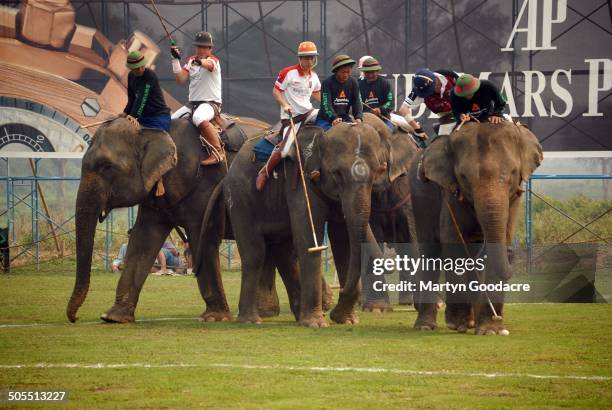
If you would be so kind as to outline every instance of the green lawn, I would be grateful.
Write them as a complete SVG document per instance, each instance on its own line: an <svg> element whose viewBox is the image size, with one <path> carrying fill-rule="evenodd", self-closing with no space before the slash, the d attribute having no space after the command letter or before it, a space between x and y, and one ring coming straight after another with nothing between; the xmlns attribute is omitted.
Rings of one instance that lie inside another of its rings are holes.
<svg viewBox="0 0 612 410"><path fill-rule="evenodd" d="M314 330L295 326L283 292L281 317L266 320L260 326L231 323L205 323L195 320L204 308L193 277L150 277L144 287L136 319L170 318L166 320L148 320L127 325L97 324L97 317L112 304L117 275L98 271L93 272L90 292L76 325L68 324L63 313L73 284L73 264L65 263L61 265L45 264L38 274L28 267L0 277L0 325L37 323L41 326L0 327L0 389L67 389L71 397L65 405L75 407L186 408L208 406L253 408L268 407L301 408L462 407L612 407L612 307L606 304L588 305L508 305L505 320L511 333L510 337L462 335L445 330L421 334L411 329L416 313L409 309L384 314L360 313L361 324L351 327L336 325L326 329ZM225 272L224 281L234 315L239 287L239 272ZM100 369L83 367L100 363ZM34 367L42 363L56 367ZM26 365L18 369L6 365Z"/></svg>

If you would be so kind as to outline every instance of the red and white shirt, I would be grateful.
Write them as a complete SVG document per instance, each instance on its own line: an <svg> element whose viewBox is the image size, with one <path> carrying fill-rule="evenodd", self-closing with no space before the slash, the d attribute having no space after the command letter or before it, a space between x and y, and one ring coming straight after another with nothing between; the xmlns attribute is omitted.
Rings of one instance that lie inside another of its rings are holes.
<svg viewBox="0 0 612 410"><path fill-rule="evenodd" d="M287 67L280 71L274 87L283 93L284 98L291 107L294 116L306 113L312 109L311 97L312 93L321 90L321 84L317 74L311 70L309 74L304 73L299 64ZM281 119L288 119L289 115L281 109Z"/></svg>
<svg viewBox="0 0 612 410"><path fill-rule="evenodd" d="M221 69L219 61L217 57L212 54L207 58L214 63L214 67L212 71L199 65L193 63L197 56L192 56L188 58L182 69L189 74L189 101L214 101L220 104L222 100L221 85Z"/></svg>

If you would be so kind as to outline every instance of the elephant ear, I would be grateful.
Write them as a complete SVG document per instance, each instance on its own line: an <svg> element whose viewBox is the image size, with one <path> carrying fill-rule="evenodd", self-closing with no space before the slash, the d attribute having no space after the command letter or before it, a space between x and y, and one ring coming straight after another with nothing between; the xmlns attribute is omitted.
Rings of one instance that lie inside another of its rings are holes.
<svg viewBox="0 0 612 410"><path fill-rule="evenodd" d="M388 143L389 151L388 156L389 178L391 182L408 171L411 163L418 150L414 143L409 140L413 137L403 132L395 132L390 138Z"/></svg>
<svg viewBox="0 0 612 410"><path fill-rule="evenodd" d="M536 136L527 128L524 126L520 125L518 126L519 132L519 138L521 161L521 177L523 181L527 181L529 177L541 163L543 159L543 155L542 148Z"/></svg>
<svg viewBox="0 0 612 410"><path fill-rule="evenodd" d="M320 150L318 145L323 135L322 131L319 127L302 126L298 132L299 144L302 154L302 158L305 176L313 178L312 174L314 172L320 172L322 159L321 160ZM291 159L297 163L297 151L294 144L288 155ZM318 175L314 178L317 179Z"/></svg>
<svg viewBox="0 0 612 410"><path fill-rule="evenodd" d="M450 136L446 135L440 135L434 139L432 143L424 150L420 174L427 180L431 180L443 188L452 192L456 191L458 186L454 172L454 159L450 144Z"/></svg>
<svg viewBox="0 0 612 410"><path fill-rule="evenodd" d="M144 129L139 132L138 139L140 143L140 147L141 175L145 190L149 192L157 181L168 171L176 165L177 161L177 154L176 146L169 134L162 130L150 129Z"/></svg>

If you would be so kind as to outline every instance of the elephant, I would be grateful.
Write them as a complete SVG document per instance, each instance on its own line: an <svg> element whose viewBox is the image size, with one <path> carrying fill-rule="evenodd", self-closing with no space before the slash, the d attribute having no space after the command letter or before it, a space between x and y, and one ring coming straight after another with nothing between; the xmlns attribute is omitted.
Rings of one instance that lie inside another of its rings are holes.
<svg viewBox="0 0 612 410"><path fill-rule="evenodd" d="M370 225L377 242L381 244L385 243L393 245L411 243L412 239L409 227L409 219L412 212L410 198L410 187L408 175L404 174L399 176L390 184L389 188L372 194L372 210L370 218ZM392 311L387 292L376 292L369 285L367 290L363 292L362 299L363 310L370 311ZM401 147L404 160L410 162L421 150L414 140L412 135L398 128L391 137L391 145ZM399 293L399 305L405 305L412 304L412 294L406 291ZM400 280L411 280L408 276L400 271ZM395 246L395 251L399 253L404 251L401 246ZM377 279L384 281L384 276Z"/></svg>
<svg viewBox="0 0 612 410"><path fill-rule="evenodd" d="M153 262L164 240L175 226L184 228L194 257L194 270L200 292L207 306L201 317L207 321L229 320L231 316L221 280L218 250L222 235L225 230L225 219L223 211L214 215L207 226L202 225L204 212L210 195L225 175L227 170L223 164L205 167L200 167L201 144L198 132L187 119L173 120L170 133L155 129L144 128L137 131L126 119L120 118L100 127L95 134L92 143L82 159L81 181L78 189L75 214L77 257L76 280L66 312L71 323L77 320L76 314L86 297L89 286L94 238L97 222L102 222L112 209L139 205L137 218L129 240L125 268L117 284L115 304L100 317L107 322L132 322L141 290ZM244 120L240 141L259 132L268 125L253 120ZM166 191L164 197L156 198L151 190L162 175ZM236 154L228 151L228 163Z"/></svg>
<svg viewBox="0 0 612 410"><path fill-rule="evenodd" d="M468 122L450 134L438 136L412 163L409 172L412 213L410 220L411 231L418 242L419 254L426 258L445 257L460 257L486 255L486 265L482 271L462 276L447 271L447 281L461 283L471 280L489 283L508 280L512 275L507 249L515 233L521 195L524 191L522 185L540 164L543 158L542 149L536 136L524 125L506 121L501 124ZM503 293L494 294L491 303L487 293L470 294L447 292L445 319L448 328L463 333L473 326L476 334L509 334L502 320L503 306ZM433 292L424 290L416 294L415 306L418 312L415 328L421 330L432 330L436 328L437 306ZM438 282L439 271L423 269L416 274L420 282Z"/></svg>
<svg viewBox="0 0 612 410"><path fill-rule="evenodd" d="M262 164L253 161L252 149L257 140L247 142L239 152L223 182L223 197L242 260L242 278L237 321L260 324L261 320L256 308L255 288L261 277L270 243L286 244L297 254L299 278L288 290L299 286L299 298L289 291L290 303L300 313L296 318L301 326L324 327L329 326L322 312L321 252L308 252L316 243L321 243L325 222L327 220L329 237L342 289L337 303L329 316L335 323L352 324L359 322L353 308L359 296L360 263L362 242L378 247L369 225L372 189L385 189L392 179L405 172L409 164L399 152L394 156L389 141L389 132L384 123L374 115L366 114L362 124L338 124L324 134L321 128L304 125L297 136L303 158L304 174L312 215L311 225L304 193L300 180L295 148L277 169L277 180L272 179L261 193L255 190L255 178Z"/></svg>

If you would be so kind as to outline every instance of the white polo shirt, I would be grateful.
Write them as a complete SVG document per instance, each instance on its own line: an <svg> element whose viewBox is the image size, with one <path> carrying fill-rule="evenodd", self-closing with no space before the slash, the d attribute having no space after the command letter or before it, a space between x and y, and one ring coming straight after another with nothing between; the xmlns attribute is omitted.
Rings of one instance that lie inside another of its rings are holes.
<svg viewBox="0 0 612 410"><path fill-rule="evenodd" d="M198 56L190 56L182 69L189 74L189 101L214 101L220 104L222 100L221 85L221 70L219 61L217 57L211 54L208 59L214 62L214 71L209 71L208 69L192 63Z"/></svg>
<svg viewBox="0 0 612 410"><path fill-rule="evenodd" d="M321 91L321 84L316 73L312 69L308 75L304 73L299 64L287 67L280 71L274 87L283 93L284 98L291 107L294 116L306 113L313 108L311 101L312 92ZM281 109L281 119L288 119L289 115Z"/></svg>

